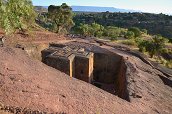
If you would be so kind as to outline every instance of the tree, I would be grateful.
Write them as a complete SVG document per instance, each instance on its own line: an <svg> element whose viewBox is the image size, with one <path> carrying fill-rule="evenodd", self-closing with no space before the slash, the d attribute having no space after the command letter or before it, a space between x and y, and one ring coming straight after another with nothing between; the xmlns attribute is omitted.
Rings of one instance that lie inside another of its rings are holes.
<svg viewBox="0 0 172 114"><path fill-rule="evenodd" d="M137 40L138 47L140 52L146 52L148 50L150 43L150 41L146 40L142 40L140 38L138 42Z"/></svg>
<svg viewBox="0 0 172 114"><path fill-rule="evenodd" d="M51 5L48 7L48 11L49 17L53 23L54 25L53 30L58 33L64 31L69 31L74 24L73 20L72 19L73 17L72 8L70 7L65 3L64 2L61 6L57 6Z"/></svg>
<svg viewBox="0 0 172 114"><path fill-rule="evenodd" d="M135 35L135 39L137 37L139 37L141 36L141 32L139 28L135 27L132 27L128 29L128 31L132 31Z"/></svg>
<svg viewBox="0 0 172 114"><path fill-rule="evenodd" d="M168 39L166 39L160 35L156 35L153 37L153 41L152 41L154 49L156 50L156 54L158 54L159 55L164 47L165 47L165 43L169 42L168 41Z"/></svg>
<svg viewBox="0 0 172 114"><path fill-rule="evenodd" d="M103 35L111 38L111 40L116 40L117 38L120 34L121 30L119 28L111 26L109 26L104 29L104 34Z"/></svg>
<svg viewBox="0 0 172 114"><path fill-rule="evenodd" d="M164 48L165 47L165 43L169 41L168 40L164 38L160 35L157 35L153 37L152 40L148 41L146 40L140 41L140 43L138 45L140 51L145 51L145 50L150 54L151 58L155 55L158 55L159 56Z"/></svg>
<svg viewBox="0 0 172 114"><path fill-rule="evenodd" d="M90 25L86 24L82 24L82 22L77 28L76 26L75 33L78 34L85 36L90 36L91 34L92 29Z"/></svg>
<svg viewBox="0 0 172 114"><path fill-rule="evenodd" d="M0 20L0 27L4 29L6 34L9 34L15 32L17 30L18 30L23 33L35 22L36 12L35 14L34 8L31 1L29 0L18 0L20 1L12 0L0 0L0 15L1 13Z"/></svg>
<svg viewBox="0 0 172 114"><path fill-rule="evenodd" d="M125 34L125 38L129 39L133 39L135 36L134 32L130 31L127 31L126 36Z"/></svg>
<svg viewBox="0 0 172 114"><path fill-rule="evenodd" d="M92 23L91 25L87 24L83 24L81 23L80 25L75 28L75 32L76 34L80 34L84 36L88 36L101 37L103 33L104 27L103 26L96 23Z"/></svg>
<svg viewBox="0 0 172 114"><path fill-rule="evenodd" d="M142 29L141 31L146 34L148 34L148 31L146 29Z"/></svg>
<svg viewBox="0 0 172 114"><path fill-rule="evenodd" d="M101 37L103 33L104 27L101 25L96 23L92 23L91 26L92 31L91 29L91 35L97 37Z"/></svg>

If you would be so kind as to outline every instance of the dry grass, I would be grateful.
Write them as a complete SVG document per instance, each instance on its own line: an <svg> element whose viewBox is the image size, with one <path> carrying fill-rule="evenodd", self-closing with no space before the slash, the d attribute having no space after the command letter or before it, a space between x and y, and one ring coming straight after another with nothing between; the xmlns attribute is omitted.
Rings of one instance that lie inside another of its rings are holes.
<svg viewBox="0 0 172 114"><path fill-rule="evenodd" d="M122 44L130 46L136 46L137 45L135 41L133 40L125 40L121 41Z"/></svg>

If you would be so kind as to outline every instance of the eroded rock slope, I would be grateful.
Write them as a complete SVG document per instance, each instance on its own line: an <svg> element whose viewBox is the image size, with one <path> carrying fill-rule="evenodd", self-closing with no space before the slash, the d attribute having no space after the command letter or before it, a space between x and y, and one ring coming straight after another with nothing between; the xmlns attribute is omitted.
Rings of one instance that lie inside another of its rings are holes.
<svg viewBox="0 0 172 114"><path fill-rule="evenodd" d="M57 113L78 114L89 113L89 114L93 113L110 114L117 113L121 114L132 113L141 113L145 111L140 108L137 108L130 103L100 89L96 87L86 83L70 77L59 71L49 67L38 61L33 60L29 58L25 52L21 50L6 47L4 48L0 48L0 101L4 106L19 107L28 109L33 110L37 110L43 112L52 113L59 112Z"/></svg>

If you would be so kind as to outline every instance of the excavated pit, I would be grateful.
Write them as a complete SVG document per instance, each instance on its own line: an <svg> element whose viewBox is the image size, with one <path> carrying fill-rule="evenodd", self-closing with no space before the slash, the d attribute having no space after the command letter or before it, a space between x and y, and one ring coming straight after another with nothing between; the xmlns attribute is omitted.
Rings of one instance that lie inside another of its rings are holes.
<svg viewBox="0 0 172 114"><path fill-rule="evenodd" d="M84 81L92 84L99 88L104 90L112 94L116 95L125 100L129 101L129 97L127 89L126 73L127 67L125 63L125 61L123 57L100 47L87 44L70 43L68 44L50 44L49 48L42 51L42 62L67 74L71 77L73 77Z"/></svg>
<svg viewBox="0 0 172 114"><path fill-rule="evenodd" d="M93 85L94 85L110 93L117 95L122 98L126 100L129 100L126 85L126 72L127 68L123 59L124 58L116 54L109 52L107 53L94 53L94 63L93 78L93 82L92 80Z"/></svg>

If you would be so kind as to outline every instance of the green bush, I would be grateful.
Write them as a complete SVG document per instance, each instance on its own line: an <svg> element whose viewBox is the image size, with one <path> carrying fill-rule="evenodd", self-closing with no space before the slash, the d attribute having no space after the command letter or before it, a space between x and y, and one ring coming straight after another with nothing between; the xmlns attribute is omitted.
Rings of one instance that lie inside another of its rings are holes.
<svg viewBox="0 0 172 114"><path fill-rule="evenodd" d="M163 48L161 51L161 53L169 53L169 50L167 48Z"/></svg>
<svg viewBox="0 0 172 114"><path fill-rule="evenodd" d="M125 37L125 36L127 32L127 30L123 28L120 28L120 32L119 36L121 37Z"/></svg>
<svg viewBox="0 0 172 114"><path fill-rule="evenodd" d="M75 27L74 32L74 33L79 34L84 36L88 36L101 37L103 33L104 27L103 26L96 23L92 23L91 25L87 24L82 24L82 22L79 26Z"/></svg>
<svg viewBox="0 0 172 114"><path fill-rule="evenodd" d="M143 40L137 41L138 46L139 50L139 51L143 52L144 51L148 52L151 57L153 57L155 55L160 55L164 49L165 52L164 47L165 47L165 43L168 41L166 39L159 35L157 35L153 37L152 40L148 41L149 40Z"/></svg>
<svg viewBox="0 0 172 114"><path fill-rule="evenodd" d="M36 12L35 14L34 8L32 4L31 0L21 0L17 1L13 0L0 0L0 27L4 29L6 34L9 34L15 32L17 30L18 30L23 33L35 22Z"/></svg>
<svg viewBox="0 0 172 114"><path fill-rule="evenodd" d="M103 36L106 36L111 38L115 38L119 36L120 34L120 29L116 27L110 26L109 26L105 28L104 31Z"/></svg>
<svg viewBox="0 0 172 114"><path fill-rule="evenodd" d="M128 31L132 31L135 35L135 37L140 37L141 36L141 32L139 28L135 27L132 27L128 29Z"/></svg>
<svg viewBox="0 0 172 114"><path fill-rule="evenodd" d="M146 29L142 29L141 31L146 34L147 34L148 31Z"/></svg>
<svg viewBox="0 0 172 114"><path fill-rule="evenodd" d="M167 66L167 67L172 69L172 60L168 61L167 61L165 66Z"/></svg>
<svg viewBox="0 0 172 114"><path fill-rule="evenodd" d="M103 33L104 27L101 25L96 23L92 23L91 25L91 29L93 30L90 31L92 36L99 37L101 37Z"/></svg>
<svg viewBox="0 0 172 114"><path fill-rule="evenodd" d="M127 31L126 35L125 33L125 38L129 39L133 39L135 36L134 32L130 31Z"/></svg>

